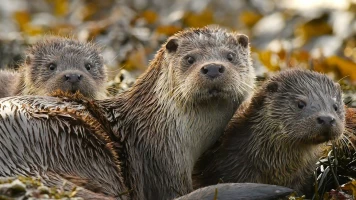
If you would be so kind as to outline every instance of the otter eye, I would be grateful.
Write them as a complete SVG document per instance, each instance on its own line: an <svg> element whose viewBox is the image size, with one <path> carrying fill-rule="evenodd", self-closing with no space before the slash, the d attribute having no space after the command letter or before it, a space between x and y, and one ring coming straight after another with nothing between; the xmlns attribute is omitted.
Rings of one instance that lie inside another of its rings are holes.
<svg viewBox="0 0 356 200"><path fill-rule="evenodd" d="M89 72L91 70L92 66L90 63L86 63L85 66L85 67Z"/></svg>
<svg viewBox="0 0 356 200"><path fill-rule="evenodd" d="M228 53L226 57L230 62L234 60L235 55L232 53Z"/></svg>
<svg viewBox="0 0 356 200"><path fill-rule="evenodd" d="M300 100L299 100L297 104L297 105L299 109L304 109L302 108L306 107L306 103L304 101Z"/></svg>
<svg viewBox="0 0 356 200"><path fill-rule="evenodd" d="M193 64L195 62L195 58L191 56L188 56L186 59L186 60L189 64Z"/></svg>
<svg viewBox="0 0 356 200"><path fill-rule="evenodd" d="M336 104L334 104L333 107L335 111L338 111L338 105Z"/></svg>
<svg viewBox="0 0 356 200"><path fill-rule="evenodd" d="M48 68L52 71L54 71L56 68L57 67L56 64L52 63L51 62L48 66Z"/></svg>

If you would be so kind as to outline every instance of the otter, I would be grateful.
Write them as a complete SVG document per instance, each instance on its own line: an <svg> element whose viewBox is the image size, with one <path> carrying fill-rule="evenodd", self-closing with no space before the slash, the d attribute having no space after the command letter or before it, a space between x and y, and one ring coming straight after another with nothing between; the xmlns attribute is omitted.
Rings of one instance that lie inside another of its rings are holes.
<svg viewBox="0 0 356 200"><path fill-rule="evenodd" d="M171 199L193 191L191 176L194 164L201 154L214 144L220 136L240 103L250 96L254 83L254 72L251 61L248 36L234 32L228 32L219 28L205 27L203 28L185 30L170 37L157 53L144 74L140 76L131 88L112 99L100 100L90 100L59 95L55 97L25 96L4 98L0 100L0 142L0 176L26 175L43 177L53 182L46 174L50 172L60 180L64 180L92 191L115 197L127 196L132 199Z"/></svg>
<svg viewBox="0 0 356 200"><path fill-rule="evenodd" d="M219 141L200 158L195 167L193 174L194 187L198 188L204 186L215 184L220 181L225 183L234 182L247 182L273 184L289 187L300 193L307 192L308 180L312 175L319 157L321 148L325 142L338 139L344 132L345 114L340 85L326 76L316 72L295 69L285 71L273 77L268 81L254 94L252 98L241 106L227 126L225 133Z"/></svg>
<svg viewBox="0 0 356 200"><path fill-rule="evenodd" d="M60 90L71 93L80 92L86 97L98 99L105 97L106 69L103 64L103 59L98 48L93 43L80 42L74 39L57 37L52 36L40 41L28 48L25 61L19 72L0 71L1 82L0 89L0 98L9 96L22 95L49 95L56 90Z"/></svg>

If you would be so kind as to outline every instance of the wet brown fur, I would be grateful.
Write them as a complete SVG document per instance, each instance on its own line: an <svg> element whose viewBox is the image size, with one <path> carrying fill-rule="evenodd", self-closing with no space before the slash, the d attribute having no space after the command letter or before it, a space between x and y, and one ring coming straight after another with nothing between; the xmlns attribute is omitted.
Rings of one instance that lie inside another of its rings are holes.
<svg viewBox="0 0 356 200"><path fill-rule="evenodd" d="M40 175L44 176L49 169L58 176L69 181L104 194L118 198L129 191L128 195L132 199L170 199L192 191L191 175L194 163L203 152L218 139L239 104L248 97L253 87L254 77L250 57L247 37L236 33L228 33L216 28L202 28L181 32L172 37L158 52L146 72L136 82L132 88L113 99L98 101L82 100L82 97L73 97L60 94L61 98L30 96L8 98L0 101L0 140L10 144L9 140L25 147L31 146L32 150L28 152L18 152L31 155L20 159L23 166L31 165L35 169L29 171L28 168L18 168L19 164L0 161L0 176L27 175L34 175L33 172L41 171ZM197 74L204 65L216 62L225 65L227 73L213 80ZM46 153L51 164L38 162L36 158L42 158L44 150L40 150L50 142L69 159L63 160L55 154ZM183 54L202 51L196 55L196 63L188 68L182 68ZM13 151L11 146L0 146L0 158L7 152ZM226 60L226 51L235 52L236 58L230 62ZM33 138L32 134L41 141L33 142L18 138ZM56 136L58 129L62 130L55 140L48 139ZM69 174L66 169L67 165L74 167ZM77 147L66 151L60 149L73 146ZM74 165L69 162L73 159L77 160ZM209 88L215 90L211 94ZM86 165L86 170L80 167ZM105 174L103 170L111 172ZM103 178L107 182L100 182ZM64 140L66 145L61 144Z"/></svg>
<svg viewBox="0 0 356 200"><path fill-rule="evenodd" d="M23 168L18 166L18 164L12 165L12 160L3 160L0 168L8 170L1 170L1 176L25 175L40 176L49 186L54 185L62 185L56 180L65 180L76 185L83 186L82 180L86 180L86 188L91 189L95 188L105 194L111 194L117 191L124 191L126 190L122 179L118 154L120 152L117 147L113 149L115 141L110 140L110 132L107 131L108 124L92 113L97 113L95 106L92 106L92 102L79 95L80 100L75 100L70 101L66 98L60 99L47 97L32 97L25 96L21 97L8 97L9 102L0 102L0 108L2 111L0 114L1 130L13 133L20 131L25 134L29 134L30 140L18 140L17 144L21 146L11 147L11 143L3 143L7 148L2 149L0 155L7 155L16 148L16 152L20 153L19 155L27 157L29 163L25 164ZM11 111L17 113L15 118L9 118L4 114ZM12 126L10 122L16 122L20 126L20 130ZM4 133L1 138L4 142L10 139ZM102 174L111 177L101 177L96 175L93 171ZM96 162L101 163L101 167L96 167L92 165ZM57 145L67 144L61 148ZM51 129L53 134L47 134ZM27 172L26 168L33 169ZM115 184L110 184L110 182L115 182ZM17 102L23 102L18 105Z"/></svg>
<svg viewBox="0 0 356 200"><path fill-rule="evenodd" d="M198 78L193 76L189 80L179 77L170 70L174 69L181 70L176 59L184 57L178 51L169 55L165 47L168 42L158 52L155 58L151 63L146 73L138 79L132 89L120 95L115 104L108 100L105 104L106 113L112 113L106 117L113 122L114 132L120 133L120 137L126 144L128 160L122 165L128 188L134 190L133 199L169 199L190 192L192 183L190 176L195 159L218 138L230 117L231 113L242 100L248 97L248 92L252 89L241 83L247 81L253 88L253 77L249 57L248 51L241 49L239 50L241 61L245 66L241 68L240 81L224 83L225 85L234 87L234 92L223 98L211 99L198 96L187 96L183 93L178 95L182 80L189 81L199 84ZM197 29L193 31L187 31L177 34L171 38L179 41L191 40L199 34L203 35L222 30L218 29ZM199 86L189 85L194 88L202 88ZM198 134L203 130L204 135ZM187 76L195 74L192 72ZM232 105L231 100L235 101Z"/></svg>
<svg viewBox="0 0 356 200"><path fill-rule="evenodd" d="M193 178L195 188L216 184L220 182L228 183L233 182L248 182L274 184L292 188L301 193L309 193L310 180L320 154L320 149L326 141L339 138L343 134L345 119L345 115L340 86L324 75L313 72L298 70L290 70L277 75L266 83L254 95L251 100L244 103L238 110L228 126L222 139L218 142L200 158L195 167ZM325 139L321 130L316 128L316 115L328 113L334 116L336 120L336 126L329 130L328 135ZM304 95L308 98L307 104L315 106L301 111L297 108L296 100ZM332 110L335 102L338 106L338 111Z"/></svg>

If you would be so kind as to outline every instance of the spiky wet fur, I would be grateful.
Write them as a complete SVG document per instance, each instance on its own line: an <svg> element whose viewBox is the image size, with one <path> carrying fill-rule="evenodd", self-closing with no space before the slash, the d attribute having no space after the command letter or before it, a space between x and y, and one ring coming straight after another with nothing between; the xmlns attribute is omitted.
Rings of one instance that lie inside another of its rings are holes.
<svg viewBox="0 0 356 200"><path fill-rule="evenodd" d="M122 179L119 157L119 148L116 147L113 135L106 119L102 117L101 112L93 102L80 95L57 94L62 98L31 96L23 96L3 98L0 102L0 136L1 140L0 157L0 177L9 177L19 175L40 177L49 186L57 185L62 185L64 181L76 186L82 186L89 190L96 191L106 194L112 194L118 191L127 191Z"/></svg>
<svg viewBox="0 0 356 200"><path fill-rule="evenodd" d="M320 132L313 123L316 123L315 115L322 113L331 113L337 121L337 125L330 132L330 140L341 138L344 128L345 115L340 86L324 75L314 72L299 70L290 70L275 76L265 84L259 91L255 93L250 102L245 102L236 113L228 126L222 139L202 156L197 163L193 177L195 188L215 184L219 182L249 182L273 184L280 185L292 188L299 192L308 192L307 187L320 155L320 149L324 144L318 140ZM296 107L295 96L306 95L314 107L312 112L304 113ZM278 91L269 91L274 83L278 83ZM339 110L334 112L333 107L334 102L338 104Z"/></svg>

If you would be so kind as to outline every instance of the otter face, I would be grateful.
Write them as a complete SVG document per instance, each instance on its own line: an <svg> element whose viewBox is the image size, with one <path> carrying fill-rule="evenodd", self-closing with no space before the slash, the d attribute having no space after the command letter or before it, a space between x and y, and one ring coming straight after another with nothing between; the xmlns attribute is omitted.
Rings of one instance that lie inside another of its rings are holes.
<svg viewBox="0 0 356 200"><path fill-rule="evenodd" d="M97 49L90 44L69 39L59 38L52 38L38 43L31 49L27 58L25 69L27 77L26 85L30 85L32 91L40 95L47 95L56 90L60 90L72 93L78 91L88 98L96 98L99 92L103 91L106 78L106 73L103 64L103 60Z"/></svg>
<svg viewBox="0 0 356 200"><path fill-rule="evenodd" d="M282 134L280 137L290 138L290 141L300 141L304 143L318 144L339 138L342 134L344 130L345 113L344 106L342 99L342 92L338 83L334 83L331 79L324 75L315 72L296 70L281 73L281 75L274 78L266 85L267 96L264 103L270 122L278 126Z"/></svg>
<svg viewBox="0 0 356 200"><path fill-rule="evenodd" d="M217 99L227 99L239 102L243 101L254 87L254 72L251 61L247 36L235 33L229 33L217 28L202 28L184 32L176 35L169 39L165 46L166 50L166 61L173 75L174 87L181 97L187 102L196 102L207 101Z"/></svg>

